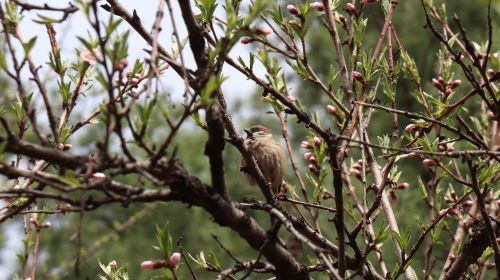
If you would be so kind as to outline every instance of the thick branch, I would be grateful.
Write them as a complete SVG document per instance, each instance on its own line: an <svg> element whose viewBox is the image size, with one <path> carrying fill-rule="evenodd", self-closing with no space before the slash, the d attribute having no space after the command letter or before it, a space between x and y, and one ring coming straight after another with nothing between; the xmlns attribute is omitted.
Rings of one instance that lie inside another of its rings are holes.
<svg viewBox="0 0 500 280"><path fill-rule="evenodd" d="M207 187L196 177L190 176L177 160L167 160L164 158L154 166L154 174L158 179L163 180L171 187L172 191L173 199L178 200L193 205L199 206L203 208L213 216L215 222L222 226L230 227L252 247L256 250L261 250L262 254L276 267L276 276L280 279L309 279L307 271L301 267L288 250L276 242L269 242L267 234L254 219L238 208L231 202L224 199L211 188Z"/></svg>
<svg viewBox="0 0 500 280"><path fill-rule="evenodd" d="M490 241L488 235L488 231L485 226L480 228L476 228L476 231L471 235L469 239L464 245L461 253L457 257L443 279L445 280L460 279L461 275L465 272L470 265L476 262L478 258L482 255L483 251L490 245Z"/></svg>
<svg viewBox="0 0 500 280"><path fill-rule="evenodd" d="M88 158L81 156L76 156L51 147L46 147L28 143L22 141L17 137L11 134L7 139L0 137L0 143L7 141L6 142L6 151L11 153L20 154L36 159L41 159L46 161L50 163L58 165L62 167L74 169L84 168Z"/></svg>

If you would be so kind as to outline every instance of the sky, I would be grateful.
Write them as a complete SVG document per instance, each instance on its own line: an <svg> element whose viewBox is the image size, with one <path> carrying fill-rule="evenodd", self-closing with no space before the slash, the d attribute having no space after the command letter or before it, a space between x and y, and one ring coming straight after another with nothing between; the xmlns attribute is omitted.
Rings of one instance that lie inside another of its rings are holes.
<svg viewBox="0 0 500 280"><path fill-rule="evenodd" d="M23 13L23 18L20 25L22 35L26 41L37 35L36 43L31 53L35 64L43 67L40 71L42 79L48 84L55 88L57 77L46 64L50 51L50 45L45 26L36 23L32 20L37 13L50 17L59 18L61 13L32 11ZM0 280L7 280L10 274L16 271L18 263L14 253L19 253L22 249L23 229L20 216L0 227L6 241L0 252ZM73 61L77 59L75 50L83 47L76 38L76 34L84 37L91 28L87 21L80 12L70 16L66 22L54 26L61 50L63 60ZM237 99L244 99L251 95L256 89L253 83L249 81L235 70L227 66L223 70L224 75L229 77L222 86L229 105ZM150 29L154 22L158 1L148 0L120 0L121 4L130 12L135 9L145 27ZM184 89L182 80L171 69L163 77L164 84L174 100L181 100ZM144 51L147 46L146 42L132 30L129 39L129 64L137 58L144 58L148 55ZM158 40L169 50L173 39L170 19L166 9L162 24L162 30ZM186 31L178 8L177 1L171 1L174 6L174 16L181 39L186 36ZM238 44L229 54L234 58L241 56L248 62L248 51L250 46ZM41 4L48 3L53 6L62 7L68 4L68 0L53 0L49 1L32 0L28 2L35 4ZM187 45L184 52L186 64L192 69L196 69L190 50ZM122 32L129 28L125 21L119 28ZM26 69L23 74L26 81L30 74ZM47 123L45 116L39 116L41 123ZM107 12L102 10L100 14L103 18L107 18ZM18 55L23 53L21 46L17 45ZM86 108L91 112L96 108ZM1 5L6 1L1 0ZM100 0L100 4L106 2ZM94 104L97 106L99 100Z"/></svg>

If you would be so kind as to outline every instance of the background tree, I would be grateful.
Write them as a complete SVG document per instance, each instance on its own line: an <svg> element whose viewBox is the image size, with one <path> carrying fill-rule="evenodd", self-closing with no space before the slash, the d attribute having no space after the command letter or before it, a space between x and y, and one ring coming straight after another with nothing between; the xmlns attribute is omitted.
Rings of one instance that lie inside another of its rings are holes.
<svg viewBox="0 0 500 280"><path fill-rule="evenodd" d="M0 5L4 41L0 64L12 88L3 98L1 141L4 152L0 169L6 180L1 194L6 200L0 219L24 220L26 249L20 255L20 277L51 279L101 276L112 279L151 277L147 268L162 269L162 278L246 278L257 273L273 274L279 279L334 278L358 277L363 279L406 278L491 278L499 274L498 227L498 170L499 166L498 99L499 58L497 50L495 4L465 3L428 1L329 1L283 5L261 1L178 1L160 1L152 29L142 23L143 16L122 6L118 1L76 1L65 8L10 0ZM274 196L238 132L247 126L262 122L282 137L290 160L285 191ZM38 40L23 37L22 15L37 13L36 22L45 25L51 47L46 70L40 69L31 56ZM63 57L56 31L70 16L82 13L93 29L79 33L76 56ZM223 75L229 67L255 83L259 94L245 100L225 100L229 93L222 86L234 77ZM129 61L128 38L134 33L141 35L148 54L145 60ZM248 187L239 171L239 153L247 162L260 188ZM241 44L251 44L247 54L235 58L231 51ZM168 47L160 38L161 33L171 32L174 43ZM169 83L176 83L177 95L177 100L167 90ZM460 13L467 8L476 12L472 20ZM156 242L159 255L148 249ZM43 78L45 70L56 82ZM179 76L176 80L163 78L171 74ZM74 250L60 250L72 243ZM96 258L105 263L99 268Z"/></svg>

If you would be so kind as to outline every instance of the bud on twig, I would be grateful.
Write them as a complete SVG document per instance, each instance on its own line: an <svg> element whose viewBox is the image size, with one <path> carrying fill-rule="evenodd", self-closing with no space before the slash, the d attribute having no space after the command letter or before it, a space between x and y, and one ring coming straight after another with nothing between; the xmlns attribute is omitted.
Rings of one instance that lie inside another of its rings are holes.
<svg viewBox="0 0 500 280"><path fill-rule="evenodd" d="M319 137L315 136L314 138L313 136L313 141L316 146L320 146L322 141L321 140Z"/></svg>
<svg viewBox="0 0 500 280"><path fill-rule="evenodd" d="M354 169L352 172L357 179L362 182L363 181L362 178L361 173L358 169Z"/></svg>
<svg viewBox="0 0 500 280"><path fill-rule="evenodd" d="M339 116L339 115L335 107L331 105L327 105L326 108L328 113L333 116L338 118Z"/></svg>
<svg viewBox="0 0 500 280"><path fill-rule="evenodd" d="M352 167L354 169L359 171L362 170L362 164L361 164L358 162L357 162L353 164Z"/></svg>
<svg viewBox="0 0 500 280"><path fill-rule="evenodd" d="M467 208L473 207L471 206L475 203L471 200L464 200L466 201L462 202L462 207Z"/></svg>
<svg viewBox="0 0 500 280"><path fill-rule="evenodd" d="M455 80L451 82L450 85L451 89L453 89L461 85L462 81L460 80Z"/></svg>
<svg viewBox="0 0 500 280"><path fill-rule="evenodd" d="M178 267L181 261L181 254L177 252L175 252L169 257L168 261L171 267L172 266L175 270Z"/></svg>
<svg viewBox="0 0 500 280"><path fill-rule="evenodd" d="M399 199L398 198L397 194L393 191L391 191L393 190L389 191L390 199L395 202Z"/></svg>
<svg viewBox="0 0 500 280"><path fill-rule="evenodd" d="M359 72L357 71L353 71L352 73L352 77L356 80L360 82L364 83L364 79L363 75Z"/></svg>
<svg viewBox="0 0 500 280"><path fill-rule="evenodd" d="M242 41L239 41L243 44L248 44L254 41L255 41L255 39L248 37L246 37L240 40Z"/></svg>
<svg viewBox="0 0 500 280"><path fill-rule="evenodd" d="M314 9L319 12L323 12L325 10L324 8L324 4L320 2L314 2L310 4L310 7Z"/></svg>
<svg viewBox="0 0 500 280"><path fill-rule="evenodd" d="M91 174L92 178L97 179L105 179L106 177L106 175L104 173L96 172L97 173L93 173L92 176Z"/></svg>
<svg viewBox="0 0 500 280"><path fill-rule="evenodd" d="M293 19L288 22L288 23L293 26L294 26L299 29L303 28L302 27L300 23L299 23L294 19Z"/></svg>
<svg viewBox="0 0 500 280"><path fill-rule="evenodd" d="M309 164L308 167L309 171L317 176L319 175L319 171L316 166L317 165L311 164Z"/></svg>
<svg viewBox="0 0 500 280"><path fill-rule="evenodd" d="M273 30L268 26L263 26L265 27L261 27L256 30L256 34L260 35L264 35L265 36L269 35L273 33Z"/></svg>
<svg viewBox="0 0 500 280"><path fill-rule="evenodd" d="M437 164L434 160L428 159L424 159L422 162L424 166L429 168L430 167L436 166Z"/></svg>
<svg viewBox="0 0 500 280"><path fill-rule="evenodd" d="M346 6L345 10L351 15L357 15L357 12L355 6L351 3L347 3Z"/></svg>
<svg viewBox="0 0 500 280"><path fill-rule="evenodd" d="M315 156L310 156L309 159L309 161L315 164L317 163L317 160Z"/></svg>
<svg viewBox="0 0 500 280"><path fill-rule="evenodd" d="M410 124L406 126L404 130L405 130L405 132L409 133L413 132L414 129L418 127L417 126L416 124Z"/></svg>
<svg viewBox="0 0 500 280"><path fill-rule="evenodd" d="M304 148L308 149L312 148L312 146L310 142L306 141L302 141L301 143L301 147Z"/></svg>
<svg viewBox="0 0 500 280"><path fill-rule="evenodd" d="M399 183L394 186L395 189L399 189L403 190L408 188L410 186L409 183L405 182L401 183Z"/></svg>
<svg viewBox="0 0 500 280"><path fill-rule="evenodd" d="M287 9L289 13L297 17L300 17L300 12L296 6L289 4L288 6L287 4Z"/></svg>
<svg viewBox="0 0 500 280"><path fill-rule="evenodd" d="M420 153L416 152L410 152L408 155L411 157L421 158L423 157Z"/></svg>
<svg viewBox="0 0 500 280"><path fill-rule="evenodd" d="M286 99L292 103L295 103L296 102L296 98L293 96L289 95L285 98L288 98Z"/></svg>
<svg viewBox="0 0 500 280"><path fill-rule="evenodd" d="M308 152L304 154L304 159L308 161L309 161L309 159L314 155L310 152Z"/></svg>
<svg viewBox="0 0 500 280"><path fill-rule="evenodd" d="M147 269L153 269L157 268L156 265L157 264L153 261L147 260L149 261L143 261L140 266L142 267L140 268Z"/></svg>
<svg viewBox="0 0 500 280"><path fill-rule="evenodd" d="M333 198L333 195L330 193L326 191L324 193L323 191L322 198L324 200L325 200Z"/></svg>
<svg viewBox="0 0 500 280"><path fill-rule="evenodd" d="M438 79L434 78L433 77L432 82L433 86L439 90L442 91L444 91L444 87L443 85Z"/></svg>

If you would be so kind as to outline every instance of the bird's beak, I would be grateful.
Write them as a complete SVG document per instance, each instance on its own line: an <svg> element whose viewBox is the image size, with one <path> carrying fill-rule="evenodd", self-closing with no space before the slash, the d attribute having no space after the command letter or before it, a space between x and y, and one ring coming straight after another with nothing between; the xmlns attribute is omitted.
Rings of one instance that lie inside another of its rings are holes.
<svg viewBox="0 0 500 280"><path fill-rule="evenodd" d="M246 131L247 137L247 138L251 138L253 134L251 130L249 129L244 129L245 133Z"/></svg>

